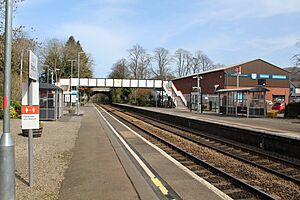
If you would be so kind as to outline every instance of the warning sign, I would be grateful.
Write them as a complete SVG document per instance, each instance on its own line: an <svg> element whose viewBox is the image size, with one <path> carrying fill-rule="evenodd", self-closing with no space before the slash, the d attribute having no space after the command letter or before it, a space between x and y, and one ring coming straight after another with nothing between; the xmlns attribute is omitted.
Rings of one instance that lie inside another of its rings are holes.
<svg viewBox="0 0 300 200"><path fill-rule="evenodd" d="M39 129L39 106L22 106L21 110L22 112L22 129Z"/></svg>

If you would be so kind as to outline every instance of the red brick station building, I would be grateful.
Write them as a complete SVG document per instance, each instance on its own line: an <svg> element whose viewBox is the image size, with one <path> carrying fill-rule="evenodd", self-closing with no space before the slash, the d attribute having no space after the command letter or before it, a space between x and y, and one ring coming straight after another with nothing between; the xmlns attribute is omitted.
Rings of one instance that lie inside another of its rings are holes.
<svg viewBox="0 0 300 200"><path fill-rule="evenodd" d="M193 94L201 91L203 104L210 102L211 105L222 104L220 100L220 95L222 96L227 92L228 96L224 100L227 102L231 102L229 91L238 91L237 99L231 101L244 103L244 96L248 96L252 95L253 103L258 103L258 99L263 100L263 104L271 104L275 102L283 102L288 103L289 99L290 89L289 72L283 69L261 59L254 60L239 64L211 70L175 79L172 81L176 88L182 92L188 102L192 101ZM263 97L259 96L263 94Z"/></svg>

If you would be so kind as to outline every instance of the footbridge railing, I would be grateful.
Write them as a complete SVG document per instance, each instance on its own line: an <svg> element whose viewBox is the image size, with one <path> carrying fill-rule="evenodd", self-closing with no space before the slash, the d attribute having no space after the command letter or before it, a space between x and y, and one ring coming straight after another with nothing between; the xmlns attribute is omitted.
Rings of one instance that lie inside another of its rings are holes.
<svg viewBox="0 0 300 200"><path fill-rule="evenodd" d="M163 83L162 80L156 80L136 79L119 79L99 78L80 78L79 81L79 86L84 87L120 87L141 88L162 88ZM78 78L73 78L71 79L61 79L58 83L59 86L77 86L78 84ZM163 82L167 82L169 81L165 81Z"/></svg>

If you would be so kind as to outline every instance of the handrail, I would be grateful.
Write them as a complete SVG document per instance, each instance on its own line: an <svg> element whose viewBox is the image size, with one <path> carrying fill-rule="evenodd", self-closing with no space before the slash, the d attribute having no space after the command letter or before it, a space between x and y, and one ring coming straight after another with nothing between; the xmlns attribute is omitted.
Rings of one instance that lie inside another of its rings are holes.
<svg viewBox="0 0 300 200"><path fill-rule="evenodd" d="M171 88L168 86L168 82L166 81L164 81L163 84L163 88L165 91L168 97L169 95L171 97L173 102L174 102L176 108L177 106L176 96L173 95L172 88ZM171 90L171 93L170 91Z"/></svg>
<svg viewBox="0 0 300 200"><path fill-rule="evenodd" d="M177 89L173 82L171 80L171 86L177 97L178 96L179 96L184 104L186 107L187 105L187 101L181 92L182 91L177 90Z"/></svg>

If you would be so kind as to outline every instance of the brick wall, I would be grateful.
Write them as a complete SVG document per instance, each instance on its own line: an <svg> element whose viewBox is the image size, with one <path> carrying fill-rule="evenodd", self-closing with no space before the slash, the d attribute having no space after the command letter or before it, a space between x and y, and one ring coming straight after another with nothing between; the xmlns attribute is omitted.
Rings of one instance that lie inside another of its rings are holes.
<svg viewBox="0 0 300 200"><path fill-rule="evenodd" d="M278 88L264 87L270 90L266 94L266 100L268 100L273 102L273 95L284 95L285 97L285 103L288 103L289 101L289 97L290 89L288 88ZM226 89L236 89L236 86L227 86ZM238 88L242 88L244 87L240 87Z"/></svg>
<svg viewBox="0 0 300 200"><path fill-rule="evenodd" d="M202 78L200 81L200 84L202 92L205 94L215 94L215 90L214 85L219 85L218 89L223 89L224 87L224 72L222 71L216 71L216 72L204 74L202 76L201 74ZM176 88L182 92L184 94L190 94L192 90L192 88L197 86L197 79L192 76L188 77L187 77L179 79L173 80L173 82Z"/></svg>

